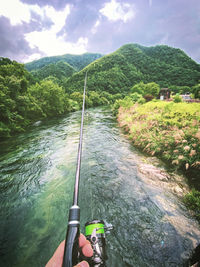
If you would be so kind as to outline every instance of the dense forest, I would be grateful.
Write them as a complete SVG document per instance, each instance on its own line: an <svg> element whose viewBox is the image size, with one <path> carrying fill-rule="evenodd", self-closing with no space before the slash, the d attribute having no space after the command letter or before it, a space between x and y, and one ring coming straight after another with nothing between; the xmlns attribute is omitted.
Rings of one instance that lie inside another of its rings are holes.
<svg viewBox="0 0 200 267"><path fill-rule="evenodd" d="M75 73L75 69L72 66L65 62L61 61L58 62L53 64L53 63L46 65L43 67L39 69L32 71L31 74L39 81L51 76L55 78L58 82L60 81L64 82L65 80L66 79L70 77Z"/></svg>
<svg viewBox="0 0 200 267"><path fill-rule="evenodd" d="M6 138L11 136L17 132L23 132L27 127L35 122L49 117L53 117L61 115L71 111L79 110L82 105L82 93L78 92L74 92L70 94L66 92L61 84L66 81L63 73L68 72L73 72L72 66L64 62L58 62L52 68L52 64L42 68L43 72L40 73L41 76L34 76L26 70L23 64L20 64L7 58L0 58L0 138ZM94 91L87 92L86 101L87 107L109 104L115 101L116 99L121 97L121 95L112 95L106 92L98 93ZM80 90L81 92L83 89L83 85L82 83ZM52 73L52 69L56 72Z"/></svg>
<svg viewBox="0 0 200 267"><path fill-rule="evenodd" d="M21 132L36 121L46 118L61 115L81 108L83 86L84 82L85 72L88 71L87 91L86 102L87 107L91 107L100 105L111 104L117 100L125 97L143 103L152 99L157 98L161 87L168 87L175 93L183 93L187 92L192 93L194 98L200 98L200 65L187 56L183 51L166 46L146 47L134 44L129 44L122 47L115 52L105 56L98 54L68 55L52 57L48 57L23 65L6 58L0 58L0 137L5 138L11 136L16 132Z"/></svg>
<svg viewBox="0 0 200 267"><path fill-rule="evenodd" d="M92 62L101 57L102 57L102 55L97 53L84 53L86 54L78 55L74 55L68 54L60 56L45 57L35 61L25 64L26 69L29 71L37 70L47 65L56 63L60 61L67 63L76 71L79 71L85 67Z"/></svg>
<svg viewBox="0 0 200 267"><path fill-rule="evenodd" d="M89 74L88 85L89 90L95 87L98 92L104 90L110 93L124 93L129 92L130 88L141 81L145 83L156 82L161 87L171 87L182 86L186 86L188 91L189 89L200 81L200 65L195 62L179 49L172 48L164 45L153 47L144 47L133 44L129 44L122 47L115 52L99 59L87 66L84 70L74 74L68 81L66 85L66 89L71 92L79 90L81 84L83 83L85 70L87 69Z"/></svg>

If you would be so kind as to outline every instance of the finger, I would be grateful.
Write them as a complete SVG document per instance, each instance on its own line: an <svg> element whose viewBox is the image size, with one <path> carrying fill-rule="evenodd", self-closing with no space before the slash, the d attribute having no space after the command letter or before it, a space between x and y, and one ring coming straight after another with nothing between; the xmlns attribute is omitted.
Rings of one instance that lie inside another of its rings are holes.
<svg viewBox="0 0 200 267"><path fill-rule="evenodd" d="M59 246L56 250L54 254L47 264L46 263L46 267L55 267L53 266L61 267L62 265L63 259L64 249L65 243L65 239L62 243L61 242Z"/></svg>
<svg viewBox="0 0 200 267"><path fill-rule="evenodd" d="M76 267L89 267L89 264L85 261L83 261L78 264L79 265L73 266Z"/></svg>
<svg viewBox="0 0 200 267"><path fill-rule="evenodd" d="M87 242L87 240L85 236L81 233L79 237L79 247L83 247Z"/></svg>
<svg viewBox="0 0 200 267"><path fill-rule="evenodd" d="M87 242L82 248L82 252L84 256L88 257L92 257L93 255L93 250L91 245L89 241L87 241Z"/></svg>

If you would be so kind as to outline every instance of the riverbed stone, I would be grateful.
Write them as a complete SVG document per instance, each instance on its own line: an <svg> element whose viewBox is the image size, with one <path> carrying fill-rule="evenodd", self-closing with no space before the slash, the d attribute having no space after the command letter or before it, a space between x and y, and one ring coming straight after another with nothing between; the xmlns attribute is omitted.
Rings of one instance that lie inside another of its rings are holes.
<svg viewBox="0 0 200 267"><path fill-rule="evenodd" d="M178 185L176 185L173 189L173 190L176 194L181 195L183 194L183 189Z"/></svg>
<svg viewBox="0 0 200 267"><path fill-rule="evenodd" d="M163 170L159 169L156 167L149 164L140 164L138 168L141 173L148 176L148 178L153 179L158 179L162 181L167 182L169 179L169 177L167 173Z"/></svg>

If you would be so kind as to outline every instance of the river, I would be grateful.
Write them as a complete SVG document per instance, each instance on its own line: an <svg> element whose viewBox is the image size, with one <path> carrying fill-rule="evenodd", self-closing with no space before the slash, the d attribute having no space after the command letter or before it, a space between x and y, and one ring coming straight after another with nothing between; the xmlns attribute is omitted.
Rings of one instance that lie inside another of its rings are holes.
<svg viewBox="0 0 200 267"><path fill-rule="evenodd" d="M139 266L183 266L191 251L200 241L200 229L198 224L188 213L180 199L171 189L170 182L163 178L157 181L144 172L142 166L144 159L131 144L118 127L110 111L106 108L87 109L85 116L79 205L81 209L81 226L82 232L85 222L94 218L101 219L113 224L114 228L111 233L107 235L108 267ZM81 115L80 111L69 114L64 118L52 119L30 129L25 133L18 135L11 139L0 143L0 200L1 204L0 223L0 239L1 265L6 267L15 266L37 267L44 266L49 259L60 242L65 238L68 215L68 210L72 203L73 189L75 173ZM145 163L147 167L152 165ZM164 166L156 166L163 169Z"/></svg>

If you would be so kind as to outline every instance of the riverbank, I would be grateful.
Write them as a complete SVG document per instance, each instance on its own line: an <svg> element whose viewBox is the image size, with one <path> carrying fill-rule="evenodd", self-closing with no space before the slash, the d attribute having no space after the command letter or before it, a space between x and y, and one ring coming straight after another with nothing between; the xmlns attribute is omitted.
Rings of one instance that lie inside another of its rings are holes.
<svg viewBox="0 0 200 267"><path fill-rule="evenodd" d="M174 170L181 170L187 173L193 172L196 180L200 169L200 105L197 103L179 103L158 101L154 102L153 101L141 105L137 104L128 107L127 109L125 103L119 108L117 117L119 125L126 131L133 144L144 152L152 156L155 156L167 162L174 167ZM192 207L194 210L199 211L200 207L200 198L197 191L193 190L190 194L190 197L186 196L185 200L188 206ZM188 177L192 180L194 177Z"/></svg>

